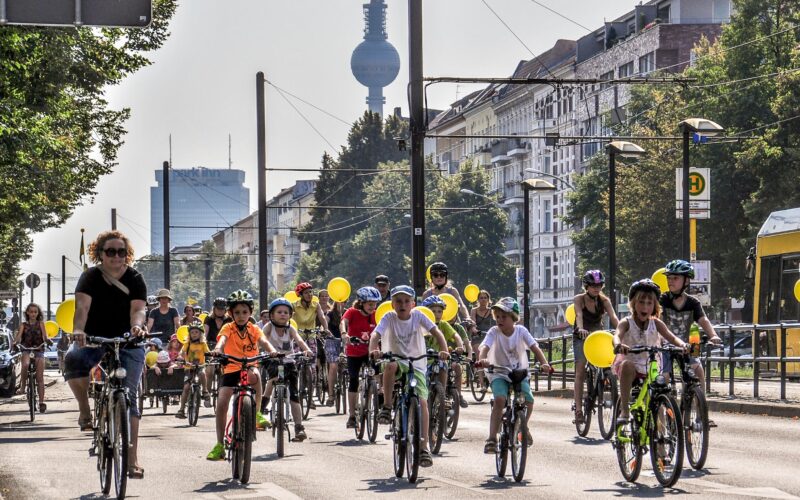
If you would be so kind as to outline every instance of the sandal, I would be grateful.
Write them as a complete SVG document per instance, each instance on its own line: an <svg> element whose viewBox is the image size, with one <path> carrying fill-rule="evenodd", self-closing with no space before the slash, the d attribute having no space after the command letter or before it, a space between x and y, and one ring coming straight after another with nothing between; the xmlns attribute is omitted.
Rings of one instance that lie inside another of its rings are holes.
<svg viewBox="0 0 800 500"><path fill-rule="evenodd" d="M132 479L143 479L144 477L144 468L140 466L129 466L128 471L128 477Z"/></svg>
<svg viewBox="0 0 800 500"><path fill-rule="evenodd" d="M90 431L93 429L91 417L79 417L78 422L81 432Z"/></svg>
<svg viewBox="0 0 800 500"><path fill-rule="evenodd" d="M485 442L484 451L485 454L494 454L496 453L497 443L496 441L491 439L487 439Z"/></svg>
<svg viewBox="0 0 800 500"><path fill-rule="evenodd" d="M579 425L583 425L585 421L585 417L581 411L576 411L574 417L573 424Z"/></svg>

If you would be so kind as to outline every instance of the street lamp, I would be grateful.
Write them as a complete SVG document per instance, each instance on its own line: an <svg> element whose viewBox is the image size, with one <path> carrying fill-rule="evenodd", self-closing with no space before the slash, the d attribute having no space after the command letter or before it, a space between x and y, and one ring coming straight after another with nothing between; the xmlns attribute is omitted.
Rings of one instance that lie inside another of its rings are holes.
<svg viewBox="0 0 800 500"><path fill-rule="evenodd" d="M724 131L723 127L713 121L701 118L690 118L680 122L679 127L682 132L683 146L682 200L682 223L683 227L682 236L682 251L683 259L687 261L693 260L691 255L690 240L690 227L689 178L689 153L690 135L695 134L701 137L710 137L718 135Z"/></svg>
<svg viewBox="0 0 800 500"><path fill-rule="evenodd" d="M524 171L537 174L549 177L554 179L560 182L564 185L571 189L575 190L576 188L574 185L567 181L562 177L542 171L531 168L526 168Z"/></svg>
<svg viewBox="0 0 800 500"><path fill-rule="evenodd" d="M524 283L523 291L524 317L523 315L525 328L530 330L530 309L529 305L530 291L530 199L529 195L530 191L537 191L541 192L550 191L556 191L556 187L551 183L543 179L526 179L521 182L524 193L524 230L523 234L524 240L524 248L523 255L524 261L523 265Z"/></svg>
<svg viewBox="0 0 800 500"><path fill-rule="evenodd" d="M615 274L616 268L616 244L615 211L616 167L616 156L620 156L624 158L635 158L644 154L645 150L639 146L633 143L625 141L613 141L606 145L609 156L609 178L608 182L609 198L609 253L608 257L609 261L608 274L610 295L611 295L612 306L615 310L617 305L615 285L616 286Z"/></svg>
<svg viewBox="0 0 800 500"><path fill-rule="evenodd" d="M488 200L492 202L495 206L500 207L500 205L497 201L497 200L487 195L482 194L475 192L472 190L466 188L462 188L459 192L463 194L477 196Z"/></svg>

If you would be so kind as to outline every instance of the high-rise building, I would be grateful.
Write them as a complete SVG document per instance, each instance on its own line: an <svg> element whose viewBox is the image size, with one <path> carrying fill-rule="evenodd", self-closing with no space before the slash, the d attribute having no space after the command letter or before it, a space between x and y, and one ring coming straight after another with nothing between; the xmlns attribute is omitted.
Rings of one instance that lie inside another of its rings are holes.
<svg viewBox="0 0 800 500"><path fill-rule="evenodd" d="M198 167L189 169L171 169L169 182L170 204L170 247L196 244L211 238L212 234L235 223L249 214L249 189L244 186L245 172L240 170ZM159 169L154 172L157 185L150 188L151 202L151 254L163 254L163 170Z"/></svg>
<svg viewBox="0 0 800 500"><path fill-rule="evenodd" d="M393 82L400 70L400 60L398 52L392 44L387 41L388 36L386 30L386 6L383 0L372 0L363 6L365 20L364 39L354 50L351 57L351 69L355 77L360 83L368 88L368 96L366 100L370 111L383 115L383 105L385 101L383 94L383 88Z"/></svg>

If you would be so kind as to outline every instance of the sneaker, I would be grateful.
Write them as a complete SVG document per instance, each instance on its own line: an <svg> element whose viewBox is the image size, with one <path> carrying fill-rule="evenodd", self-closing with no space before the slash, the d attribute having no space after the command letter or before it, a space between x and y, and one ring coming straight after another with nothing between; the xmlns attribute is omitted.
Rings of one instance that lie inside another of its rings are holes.
<svg viewBox="0 0 800 500"><path fill-rule="evenodd" d="M484 452L486 454L495 454L496 450L497 444L495 440L488 439L485 441Z"/></svg>
<svg viewBox="0 0 800 500"><path fill-rule="evenodd" d="M420 458L419 467L432 467L433 463L432 457L430 453L427 449L420 450Z"/></svg>
<svg viewBox="0 0 800 500"><path fill-rule="evenodd" d="M178 410L175 415L175 418L182 419L186 419L187 417L184 411L184 410L180 409L182 410Z"/></svg>
<svg viewBox="0 0 800 500"><path fill-rule="evenodd" d="M713 420L709 419L708 422L708 427L711 428L716 428L717 426L717 425Z"/></svg>
<svg viewBox="0 0 800 500"><path fill-rule="evenodd" d="M309 405L309 409L313 410L316 409L316 405L313 400L312 400Z"/></svg>
<svg viewBox="0 0 800 500"><path fill-rule="evenodd" d="M469 405L463 396L460 396L459 399L460 399L459 404L461 408L468 408Z"/></svg>
<svg viewBox="0 0 800 500"><path fill-rule="evenodd" d="M270 421L264 417L262 413L259 410L256 414L256 430L262 431L268 428L271 428L272 425Z"/></svg>
<svg viewBox="0 0 800 500"><path fill-rule="evenodd" d="M207 460L216 461L225 460L225 451L224 447L222 443L216 443L214 447L207 455Z"/></svg>
<svg viewBox="0 0 800 500"><path fill-rule="evenodd" d="M347 430L348 429L356 428L356 420L355 416L350 416L347 421L346 426Z"/></svg>
<svg viewBox="0 0 800 500"><path fill-rule="evenodd" d="M301 442L308 438L306 434L303 426L296 426L295 429L295 441Z"/></svg>
<svg viewBox="0 0 800 500"><path fill-rule="evenodd" d="M329 398L326 403L325 405L328 407L333 407L335 403L333 399L331 398Z"/></svg>
<svg viewBox="0 0 800 500"><path fill-rule="evenodd" d="M573 424L579 425L583 425L585 421L585 418L582 412L583 411L575 411L574 417Z"/></svg>
<svg viewBox="0 0 800 500"><path fill-rule="evenodd" d="M39 412L41 413L45 413L47 408L47 405L44 403L40 403L39 406Z"/></svg>
<svg viewBox="0 0 800 500"><path fill-rule="evenodd" d="M533 442L533 438L531 433L530 430L528 430L526 431L526 435L527 447L528 447L532 446Z"/></svg>
<svg viewBox="0 0 800 500"><path fill-rule="evenodd" d="M211 408L212 406L211 398L209 393L205 393L201 396L204 402L204 406L207 408Z"/></svg>
<svg viewBox="0 0 800 500"><path fill-rule="evenodd" d="M382 407L379 413L378 418L378 423L382 425L387 425L391 423L391 408L386 407Z"/></svg>

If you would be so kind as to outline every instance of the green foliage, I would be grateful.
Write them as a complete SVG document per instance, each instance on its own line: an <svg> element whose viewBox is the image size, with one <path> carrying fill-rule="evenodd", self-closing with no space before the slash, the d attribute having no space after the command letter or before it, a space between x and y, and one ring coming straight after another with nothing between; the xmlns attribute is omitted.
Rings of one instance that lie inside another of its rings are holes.
<svg viewBox="0 0 800 500"><path fill-rule="evenodd" d="M16 283L19 262L29 257L32 247L31 234L63 223L79 205L90 199L101 176L113 172L116 156L125 132L123 125L129 114L129 109L110 109L104 95L105 89L150 63L144 54L160 47L168 36L167 25L176 7L176 0L154 0L153 23L146 29L130 29L2 27L0 31L0 222L0 288L8 288Z"/></svg>

